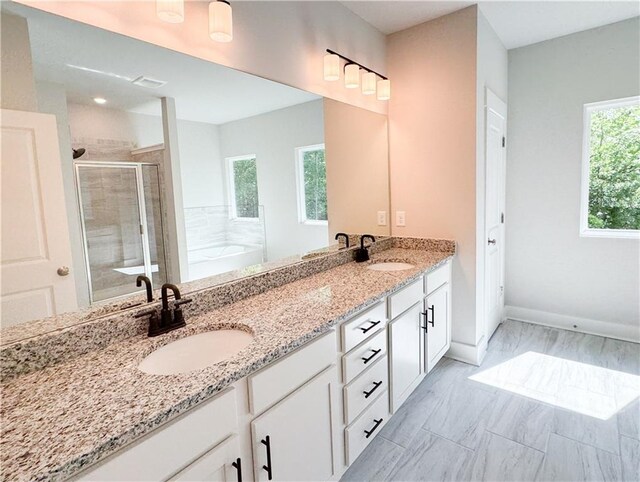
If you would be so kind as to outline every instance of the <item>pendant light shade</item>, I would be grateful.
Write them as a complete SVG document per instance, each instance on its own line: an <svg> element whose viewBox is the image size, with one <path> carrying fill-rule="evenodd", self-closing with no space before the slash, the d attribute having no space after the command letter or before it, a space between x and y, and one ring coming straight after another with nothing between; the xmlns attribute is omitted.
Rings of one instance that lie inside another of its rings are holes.
<svg viewBox="0 0 640 482"><path fill-rule="evenodd" d="M390 98L391 89L390 84L390 80L386 79L382 79L377 82L377 100L389 100Z"/></svg>
<svg viewBox="0 0 640 482"><path fill-rule="evenodd" d="M362 76L362 95L371 95L376 93L376 80L377 78L375 73L371 72L365 72Z"/></svg>
<svg viewBox="0 0 640 482"><path fill-rule="evenodd" d="M360 68L357 64L352 63L345 65L345 88L355 88L359 87L360 79Z"/></svg>
<svg viewBox="0 0 640 482"><path fill-rule="evenodd" d="M340 59L338 55L334 54L326 54L324 57L324 80L329 81L334 81L339 80L340 76Z"/></svg>
<svg viewBox="0 0 640 482"><path fill-rule="evenodd" d="M157 16L162 20L169 23L180 23L184 21L184 0L156 0L156 8Z"/></svg>
<svg viewBox="0 0 640 482"><path fill-rule="evenodd" d="M214 41L221 42L230 42L233 37L232 14L232 10L230 4L224 0L217 0L209 4L209 35Z"/></svg>

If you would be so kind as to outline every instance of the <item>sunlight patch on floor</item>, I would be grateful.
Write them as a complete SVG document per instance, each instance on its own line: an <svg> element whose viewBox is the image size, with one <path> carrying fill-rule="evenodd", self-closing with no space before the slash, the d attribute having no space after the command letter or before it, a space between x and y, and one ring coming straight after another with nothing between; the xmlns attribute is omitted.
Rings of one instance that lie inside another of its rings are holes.
<svg viewBox="0 0 640 482"><path fill-rule="evenodd" d="M530 351L473 375L469 379L562 408L600 419L606 420L640 396L640 376Z"/></svg>

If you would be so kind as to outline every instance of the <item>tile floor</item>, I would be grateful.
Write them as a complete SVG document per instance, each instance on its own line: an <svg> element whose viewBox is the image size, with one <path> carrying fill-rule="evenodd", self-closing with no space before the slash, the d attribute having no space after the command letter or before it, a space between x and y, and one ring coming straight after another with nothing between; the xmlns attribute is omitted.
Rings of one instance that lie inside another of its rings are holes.
<svg viewBox="0 0 640 482"><path fill-rule="evenodd" d="M445 481L640 481L640 345L606 338L517 322L507 321L499 327L489 344L487 354L481 368L444 358L433 370L345 474L342 481L409 481L422 480Z"/></svg>

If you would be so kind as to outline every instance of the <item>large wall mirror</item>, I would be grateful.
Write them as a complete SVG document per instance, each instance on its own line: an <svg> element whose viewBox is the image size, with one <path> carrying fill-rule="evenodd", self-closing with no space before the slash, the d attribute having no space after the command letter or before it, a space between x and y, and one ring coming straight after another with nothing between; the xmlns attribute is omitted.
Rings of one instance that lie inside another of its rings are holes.
<svg viewBox="0 0 640 482"><path fill-rule="evenodd" d="M125 307L144 289L135 285L138 274L149 276L157 289L165 282L180 284L186 292L252 273L259 266L299 262L306 253L333 245L336 232L388 234L389 196L387 117L304 91L20 5L3 6L3 12L26 20L39 112L55 115L62 184L46 186L51 180L42 178L43 188L64 197L73 283L68 283L76 300L74 308L83 312L82 320ZM56 314L55 303L25 305L30 287L22 282L21 295L12 292L12 276L3 272L2 327L14 325ZM3 240L21 233L6 215L18 200L2 197ZM21 180L3 154L2 178ZM8 248L2 252L3 262L13 256Z"/></svg>

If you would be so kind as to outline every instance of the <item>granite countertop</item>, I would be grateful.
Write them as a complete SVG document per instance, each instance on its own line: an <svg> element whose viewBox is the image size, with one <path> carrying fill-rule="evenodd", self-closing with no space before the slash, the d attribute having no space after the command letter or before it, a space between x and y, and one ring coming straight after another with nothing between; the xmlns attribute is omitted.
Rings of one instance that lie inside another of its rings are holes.
<svg viewBox="0 0 640 482"><path fill-rule="evenodd" d="M121 341L69 361L19 377L2 384L0 464L3 480L43 480L67 478L190 408L231 384L325 332L353 314L446 261L454 252L416 250L393 248L372 256L372 261L403 261L416 265L412 269L394 272L366 270L367 263L348 263L189 319L185 328L151 339L143 335ZM203 369L183 374L163 376L145 374L137 369L139 362L155 349L179 338L222 327L235 327L252 332L256 338L250 345L228 360Z"/></svg>

